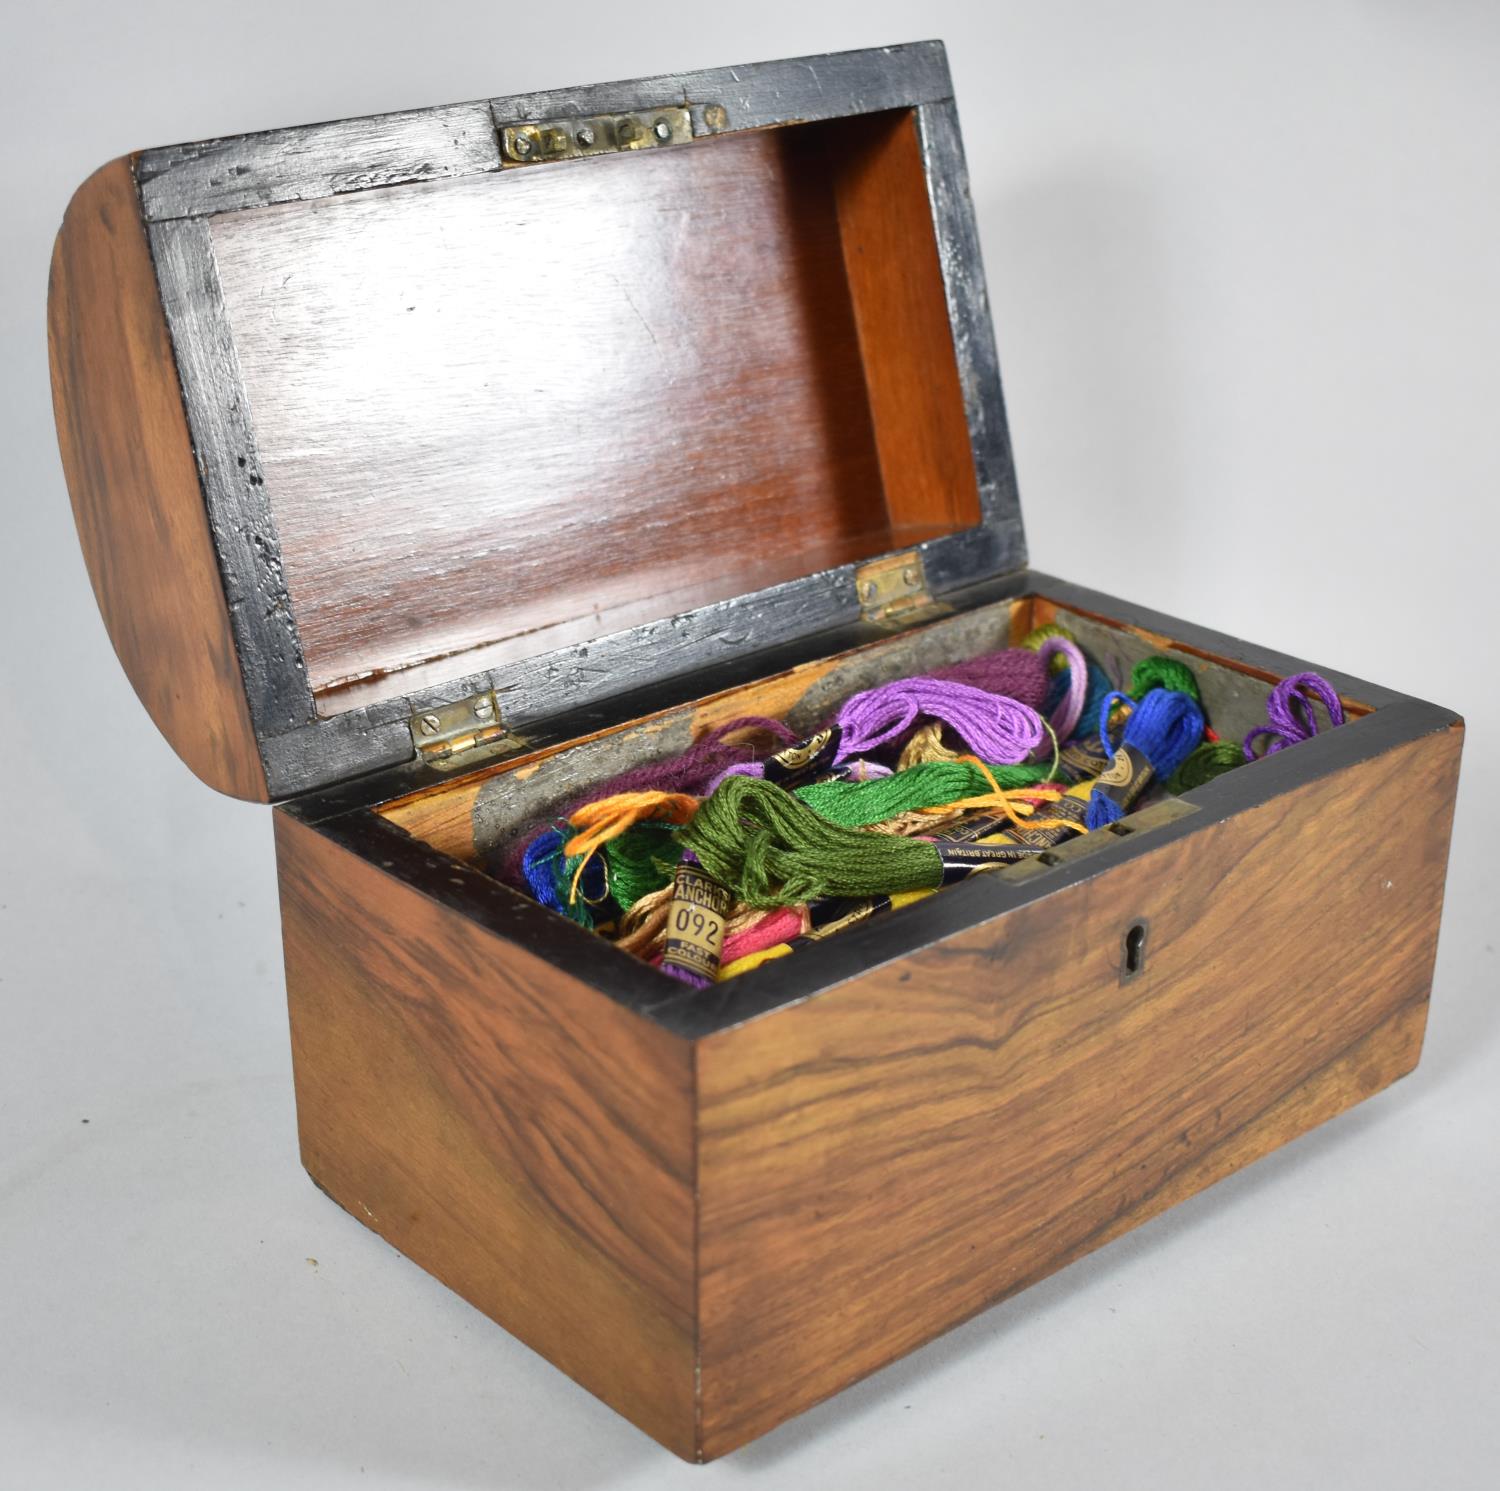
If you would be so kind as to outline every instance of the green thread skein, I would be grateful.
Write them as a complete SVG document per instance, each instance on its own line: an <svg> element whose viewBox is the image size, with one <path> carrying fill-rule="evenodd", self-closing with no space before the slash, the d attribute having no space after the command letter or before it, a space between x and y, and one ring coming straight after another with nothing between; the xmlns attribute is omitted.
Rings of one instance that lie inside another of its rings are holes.
<svg viewBox="0 0 1500 1491"><path fill-rule="evenodd" d="M746 776L725 777L678 836L678 844L695 854L705 871L753 907L766 909L831 896L868 897L900 891L937 888L943 879L939 851L928 841L869 833L832 823L779 786Z"/></svg>
<svg viewBox="0 0 1500 1491"><path fill-rule="evenodd" d="M627 910L643 897L670 884L681 856L678 825L656 821L644 821L637 824L602 847L607 864L609 894L621 911Z"/></svg>
<svg viewBox="0 0 1500 1491"><path fill-rule="evenodd" d="M1138 701L1153 689L1158 687L1189 695L1197 704L1202 702L1198 683L1191 669L1178 659L1162 655L1152 655L1138 661L1132 671L1128 692L1130 697Z"/></svg>
<svg viewBox="0 0 1500 1491"><path fill-rule="evenodd" d="M986 794L992 789L983 772L971 763L958 761L924 762L885 777L862 782L840 780L814 783L795 789L794 796L831 824L856 829L898 818L903 814ZM604 846L609 871L608 886L617 905L626 910L642 897L671 883L683 847L678 826L654 822L640 822ZM997 764L991 770L1002 791L1032 785L1048 778L1049 766ZM572 862L565 871L570 876L577 863Z"/></svg>
<svg viewBox="0 0 1500 1491"><path fill-rule="evenodd" d="M1245 760L1242 744L1236 741L1204 742L1192 752L1166 783L1167 790L1176 795L1189 791L1243 764Z"/></svg>
<svg viewBox="0 0 1500 1491"><path fill-rule="evenodd" d="M897 818L908 812L935 807L988 793L992 789L983 772L969 761L934 761L919 763L885 777L862 782L836 781L813 783L794 790L797 798L830 822L847 827L863 827ZM1006 790L1032 785L1048 778L1050 766L998 764L990 768L1001 789Z"/></svg>

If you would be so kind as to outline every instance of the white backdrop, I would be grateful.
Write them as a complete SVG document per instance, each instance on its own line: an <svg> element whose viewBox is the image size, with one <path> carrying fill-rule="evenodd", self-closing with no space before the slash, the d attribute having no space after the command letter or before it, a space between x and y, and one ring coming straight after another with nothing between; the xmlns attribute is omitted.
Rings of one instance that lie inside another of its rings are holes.
<svg viewBox="0 0 1500 1491"><path fill-rule="evenodd" d="M7 5L0 82L6 158L0 249L0 417L5 466L0 668L5 690L0 872L0 1488L670 1487L1152 1487L1491 1487L1500 1450L1496 1236L1500 1234L1500 1014L1485 845L1497 842L1495 494L1500 487L1500 8L1480 0L1267 0L1244 6L1179 3L592 5L103 4ZM1427 1056L1398 1088L706 1471L682 1466L339 1212L307 1183L296 1157L268 812L215 797L178 765L132 698L97 619L73 534L50 422L43 317L49 243L72 188L105 158L151 144L557 85L927 37L948 41L973 177L1034 561L1038 566L1463 710L1470 730Z"/></svg>

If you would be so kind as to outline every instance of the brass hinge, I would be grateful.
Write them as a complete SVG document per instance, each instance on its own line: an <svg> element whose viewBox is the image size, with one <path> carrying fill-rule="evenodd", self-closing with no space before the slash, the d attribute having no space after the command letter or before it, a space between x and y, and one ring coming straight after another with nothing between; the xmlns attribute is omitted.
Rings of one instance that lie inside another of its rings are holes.
<svg viewBox="0 0 1500 1491"><path fill-rule="evenodd" d="M952 608L933 600L928 587L921 552L914 550L886 556L859 567L855 572L856 591L863 620L881 626L902 626L943 614Z"/></svg>
<svg viewBox="0 0 1500 1491"><path fill-rule="evenodd" d="M471 760L476 752L488 752L520 743L517 737L511 736L502 722L494 691L485 691L462 701L413 714L410 723L414 745L424 760L436 764L447 763L460 756Z"/></svg>
<svg viewBox="0 0 1500 1491"><path fill-rule="evenodd" d="M671 106L653 110L526 122L501 127L502 167L511 167L683 143L694 138L691 106ZM715 133L727 126L727 113L721 105L708 105L699 110L705 132Z"/></svg>

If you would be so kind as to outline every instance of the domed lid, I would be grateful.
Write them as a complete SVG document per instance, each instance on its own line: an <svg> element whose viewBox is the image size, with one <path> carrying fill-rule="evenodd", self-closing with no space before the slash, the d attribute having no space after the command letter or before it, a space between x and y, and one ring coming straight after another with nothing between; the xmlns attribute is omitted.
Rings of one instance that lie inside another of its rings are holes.
<svg viewBox="0 0 1500 1491"><path fill-rule="evenodd" d="M105 174L109 204L78 196L60 241L51 315L59 427L90 568L121 657L169 740L213 784L245 796L282 798L407 759L490 747L533 719L856 619L880 620L1025 563L1024 542L956 117L942 44L927 43L459 105L148 151ZM139 439L164 443L161 470L103 473L147 403L160 406ZM120 277L134 231L151 283L86 284L88 274ZM110 360L135 362L129 390L93 386ZM84 322L85 291L139 302Z"/></svg>

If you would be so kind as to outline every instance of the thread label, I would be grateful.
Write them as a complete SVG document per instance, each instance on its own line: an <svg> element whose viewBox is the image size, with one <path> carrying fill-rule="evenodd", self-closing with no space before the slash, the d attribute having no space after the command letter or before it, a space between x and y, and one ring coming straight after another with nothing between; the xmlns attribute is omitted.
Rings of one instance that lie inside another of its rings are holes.
<svg viewBox="0 0 1500 1491"><path fill-rule="evenodd" d="M1123 744L1116 749L1110 766L1096 779L1095 789L1126 808L1133 803L1150 783L1154 775L1153 769L1145 756L1132 745Z"/></svg>
<svg viewBox="0 0 1500 1491"><path fill-rule="evenodd" d="M1039 828L1011 828L1010 833L1017 842L1040 850L1059 845L1076 834L1085 823L1087 811L1087 799L1065 796L1038 809L1038 815L1062 822Z"/></svg>
<svg viewBox="0 0 1500 1491"><path fill-rule="evenodd" d="M718 976L726 922L733 901L730 891L698 867L684 864L677 868L672 902L669 907L662 962L712 981Z"/></svg>
<svg viewBox="0 0 1500 1491"><path fill-rule="evenodd" d="M786 748L767 759L764 765L764 779L788 789L817 779L832 772L841 741L841 732L837 726L829 726L807 740Z"/></svg>
<svg viewBox="0 0 1500 1491"><path fill-rule="evenodd" d="M833 898L812 902L809 907L809 929L806 935L809 940L818 940L866 919L878 912L888 909L890 905L889 897L881 896L868 899L846 898Z"/></svg>
<svg viewBox="0 0 1500 1491"><path fill-rule="evenodd" d="M975 872L1004 864L1012 864L1033 856L1040 852L1037 848L1019 843L981 844L935 841L934 846L938 851L942 867L942 884L947 885L962 879Z"/></svg>

